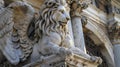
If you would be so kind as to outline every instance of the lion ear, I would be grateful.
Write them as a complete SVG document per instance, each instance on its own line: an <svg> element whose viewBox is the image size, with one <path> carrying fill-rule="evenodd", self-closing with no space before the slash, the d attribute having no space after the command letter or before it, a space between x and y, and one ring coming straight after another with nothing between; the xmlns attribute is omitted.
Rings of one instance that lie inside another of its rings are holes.
<svg viewBox="0 0 120 67"><path fill-rule="evenodd" d="M64 5L66 4L66 0L60 0L60 2L63 6Z"/></svg>
<svg viewBox="0 0 120 67"><path fill-rule="evenodd" d="M48 7L52 7L55 3L55 1L51 0L49 1L45 1L45 5Z"/></svg>

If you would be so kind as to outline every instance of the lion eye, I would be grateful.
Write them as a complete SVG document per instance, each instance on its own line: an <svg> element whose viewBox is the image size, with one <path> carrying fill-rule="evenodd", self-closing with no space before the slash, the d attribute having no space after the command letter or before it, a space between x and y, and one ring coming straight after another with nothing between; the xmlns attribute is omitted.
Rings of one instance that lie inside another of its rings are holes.
<svg viewBox="0 0 120 67"><path fill-rule="evenodd" d="M50 2L47 4L51 5L53 3Z"/></svg>
<svg viewBox="0 0 120 67"><path fill-rule="evenodd" d="M58 10L62 13L64 13L64 10Z"/></svg>

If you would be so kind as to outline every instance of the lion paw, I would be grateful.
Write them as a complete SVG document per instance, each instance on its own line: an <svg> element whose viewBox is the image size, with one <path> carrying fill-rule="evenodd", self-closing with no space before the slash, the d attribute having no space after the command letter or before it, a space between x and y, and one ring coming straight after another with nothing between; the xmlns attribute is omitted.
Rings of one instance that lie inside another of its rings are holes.
<svg viewBox="0 0 120 67"><path fill-rule="evenodd" d="M71 56L72 55L72 51L68 49L62 48L60 48L60 55L63 56Z"/></svg>
<svg viewBox="0 0 120 67"><path fill-rule="evenodd" d="M91 56L90 60L96 63L101 64L102 63L102 59L99 57L95 56Z"/></svg>

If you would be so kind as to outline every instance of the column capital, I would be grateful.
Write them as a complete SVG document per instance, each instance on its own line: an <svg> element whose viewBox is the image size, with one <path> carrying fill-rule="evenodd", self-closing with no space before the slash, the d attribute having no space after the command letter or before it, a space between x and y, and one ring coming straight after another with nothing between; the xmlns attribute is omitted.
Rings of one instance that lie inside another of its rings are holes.
<svg viewBox="0 0 120 67"><path fill-rule="evenodd" d="M90 0L89 1L85 0L72 0L70 4L71 8L71 15L72 17L77 16L81 16L81 14L82 10L87 8L90 3Z"/></svg>
<svg viewBox="0 0 120 67"><path fill-rule="evenodd" d="M81 15L81 21L83 28L88 22L87 23L88 19L86 16Z"/></svg>
<svg viewBox="0 0 120 67"><path fill-rule="evenodd" d="M110 23L108 28L109 30L109 36L113 44L120 44L120 22L116 22L118 21L115 22L111 24Z"/></svg>

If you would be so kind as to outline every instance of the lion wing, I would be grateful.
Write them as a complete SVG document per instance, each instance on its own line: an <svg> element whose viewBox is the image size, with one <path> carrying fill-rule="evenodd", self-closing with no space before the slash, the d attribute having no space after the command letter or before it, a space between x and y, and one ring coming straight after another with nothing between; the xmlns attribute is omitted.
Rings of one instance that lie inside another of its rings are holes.
<svg viewBox="0 0 120 67"><path fill-rule="evenodd" d="M13 13L12 15L13 12L8 8L2 8L0 11L0 49L4 55L11 63L16 64L20 61L19 60L17 57L18 57L15 53L13 47L12 49L13 46L12 45L8 45L9 42L10 44L9 37L10 39L10 34L11 34L14 22L12 21L13 19Z"/></svg>
<svg viewBox="0 0 120 67"><path fill-rule="evenodd" d="M11 42L13 43L14 47L16 50L19 56L21 61L25 61L26 60L29 55L30 57L31 51L32 53L33 42L34 41L30 40L28 32L30 24L32 23L30 23L33 19L34 15L34 11L33 7L26 3L24 2L18 1L16 2L15 2L9 5L11 7L12 6L14 10L15 14L16 13L18 14L13 16L15 17L14 21L13 32L11 38ZM18 8L16 9L17 6ZM14 8L15 7L15 10ZM19 12L18 10L19 9Z"/></svg>
<svg viewBox="0 0 120 67"><path fill-rule="evenodd" d="M10 62L13 64L18 64L20 61L21 60L23 61L27 59L27 58L30 54L32 51L32 45L31 41L28 37L28 34L27 33L29 25L34 15L34 10L31 6L24 2L18 1L16 2L11 3L8 7L7 7L3 9L2 10L0 13L0 49L4 55L8 60ZM19 9L16 9L17 8ZM15 14L16 13L18 14Z"/></svg>

